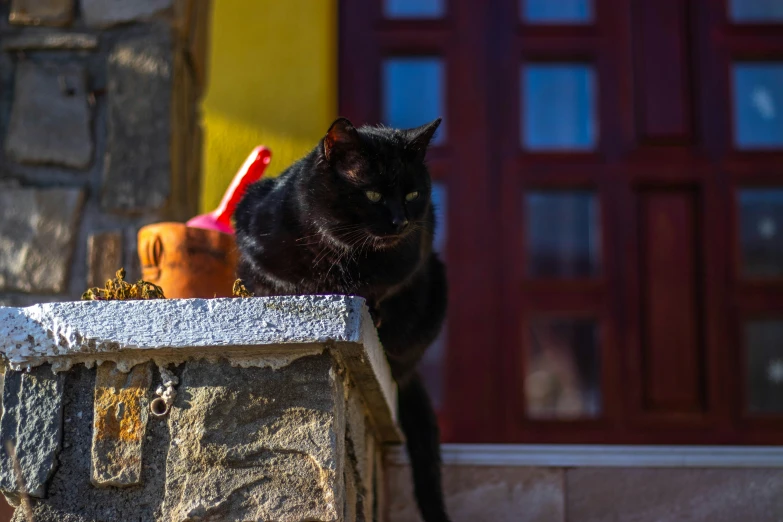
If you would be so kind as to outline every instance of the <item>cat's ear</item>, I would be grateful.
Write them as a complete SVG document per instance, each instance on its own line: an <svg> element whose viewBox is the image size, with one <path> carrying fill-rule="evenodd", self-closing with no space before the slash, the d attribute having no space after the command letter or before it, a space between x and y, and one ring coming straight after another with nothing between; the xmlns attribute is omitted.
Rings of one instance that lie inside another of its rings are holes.
<svg viewBox="0 0 783 522"><path fill-rule="evenodd" d="M350 121L345 118L340 118L333 122L323 140L323 149L324 155L329 162L332 163L352 152L357 152L360 148L360 139L357 131Z"/></svg>
<svg viewBox="0 0 783 522"><path fill-rule="evenodd" d="M407 131L408 144L408 148L416 154L417 159L423 160L427 149L431 142L443 118L439 118L429 123Z"/></svg>
<svg viewBox="0 0 783 522"><path fill-rule="evenodd" d="M361 142L358 132L349 120L345 118L339 118L332 124L323 140L323 154L329 164L341 174L349 178L359 178L364 163L361 151Z"/></svg>

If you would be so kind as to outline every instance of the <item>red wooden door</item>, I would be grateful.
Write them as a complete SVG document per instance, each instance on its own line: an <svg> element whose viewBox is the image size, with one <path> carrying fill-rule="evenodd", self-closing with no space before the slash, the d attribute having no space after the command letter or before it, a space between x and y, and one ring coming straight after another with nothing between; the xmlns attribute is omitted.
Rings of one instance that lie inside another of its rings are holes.
<svg viewBox="0 0 783 522"><path fill-rule="evenodd" d="M340 109L356 122L421 123L436 112L444 116L445 132L431 155L432 170L446 195L446 257L452 291L448 324L440 352L424 365L439 407L446 440L476 442L767 443L779 442L783 416L783 19L780 0L561 0L419 0L343 0L340 21Z"/></svg>

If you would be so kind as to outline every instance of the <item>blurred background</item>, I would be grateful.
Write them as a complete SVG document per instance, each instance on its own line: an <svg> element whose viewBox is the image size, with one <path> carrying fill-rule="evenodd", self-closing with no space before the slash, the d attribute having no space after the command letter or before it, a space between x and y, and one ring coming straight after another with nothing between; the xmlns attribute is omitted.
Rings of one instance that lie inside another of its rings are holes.
<svg viewBox="0 0 783 522"><path fill-rule="evenodd" d="M670 0L653 2L609 0L439 0L141 1L133 8L95 0L47 2L15 0L4 5L0 62L0 129L5 140L0 163L0 303L11 305L77 298L87 286L100 285L121 265L139 277L136 231L147 223L184 220L215 207L251 148L263 143L274 153L267 175L276 175L314 146L338 114L362 123L412 127L442 116L445 120L429 154L439 226L435 246L448 263L452 291L448 324L422 365L448 442L690 442L746 443L775 440L783 419L783 3L779 0Z"/></svg>
<svg viewBox="0 0 783 522"><path fill-rule="evenodd" d="M274 152L268 175L276 175L314 146L339 114L360 123L412 127L442 116L445 120L428 156L439 223L436 247L448 264L451 289L449 318L443 333L422 364L447 443L779 444L783 427L783 0L217 0L140 0L122 5L104 0L13 0L0 4L0 137L0 304L16 306L77 298L87 286L99 285L121 265L140 275L135 232L144 224L183 220L216 207L228 184L254 146L264 144Z"/></svg>
<svg viewBox="0 0 783 522"><path fill-rule="evenodd" d="M412 127L441 116L445 119L429 155L439 227L436 247L447 261L452 292L447 327L422 364L442 425L444 441L457 442L779 443L783 417L783 4L778 0L678 0L629 2L622 0L357 0L300 2L216 2L212 14L208 89L203 106L205 141L201 211L213 208L248 150L260 142L273 148L272 175L311 148L337 114L359 123Z"/></svg>

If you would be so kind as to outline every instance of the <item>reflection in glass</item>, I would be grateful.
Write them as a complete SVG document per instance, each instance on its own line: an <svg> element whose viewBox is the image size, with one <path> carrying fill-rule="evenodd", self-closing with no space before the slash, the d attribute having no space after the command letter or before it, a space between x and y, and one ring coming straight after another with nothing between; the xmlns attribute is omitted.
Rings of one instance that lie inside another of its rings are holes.
<svg viewBox="0 0 783 522"><path fill-rule="evenodd" d="M523 20L528 23L539 24L581 24L590 23L592 19L592 4L591 0L520 0L520 10Z"/></svg>
<svg viewBox="0 0 783 522"><path fill-rule="evenodd" d="M434 251L439 253L442 260L445 256L445 252L447 236L447 190L445 184L438 182L432 182L431 197L435 215L436 224L435 233L433 241L433 247Z"/></svg>
<svg viewBox="0 0 783 522"><path fill-rule="evenodd" d="M783 320L758 320L745 323L745 341L747 372L746 376L747 396L747 410L752 413L783 413Z"/></svg>
<svg viewBox="0 0 783 522"><path fill-rule="evenodd" d="M587 319L548 318L535 320L531 322L529 349L526 359L524 389L527 417L535 419L561 419L595 417L601 415L601 378L598 330L594 321Z"/></svg>
<svg viewBox="0 0 783 522"><path fill-rule="evenodd" d="M433 18L439 18L443 16L445 9L445 0L384 0L384 15L388 18L420 18L424 19Z"/></svg>
<svg viewBox="0 0 783 522"><path fill-rule="evenodd" d="M783 22L783 2L780 0L730 0L729 7L730 13L730 17L734 22L745 23L779 23Z"/></svg>
<svg viewBox="0 0 783 522"><path fill-rule="evenodd" d="M525 195L527 255L528 275L535 278L579 278L597 276L600 271L600 229L598 215L598 204L593 193L586 191L533 191Z"/></svg>
<svg viewBox="0 0 783 522"><path fill-rule="evenodd" d="M445 141L446 127L444 92L444 83L445 69L441 59L430 57L407 57L384 60L383 75L383 111L385 123L395 128L412 128L428 123L439 117L444 117L444 121L440 126L433 140L434 145Z"/></svg>
<svg viewBox="0 0 783 522"><path fill-rule="evenodd" d="M746 189L739 192L740 219L740 243L742 263L742 274L746 277L778 277L783 276L783 189Z"/></svg>
<svg viewBox="0 0 783 522"><path fill-rule="evenodd" d="M523 99L521 105L522 146L528 150L545 151L589 150L595 147L597 140L596 89L593 70L589 65L560 63L528 65L522 68L522 79Z"/></svg>
<svg viewBox="0 0 783 522"><path fill-rule="evenodd" d="M419 364L419 371L436 410L440 410L443 403L443 385L445 357L447 348L446 339L447 326L444 322L440 335L432 345L428 348ZM447 237L447 214L448 210L447 203L447 188L445 184L438 182L432 182L431 196L433 207L435 212L436 226L433 242L433 250L438 253L441 260L445 260Z"/></svg>
<svg viewBox="0 0 783 522"><path fill-rule="evenodd" d="M783 148L783 63L777 62L746 62L733 65L735 143L739 149L760 149Z"/></svg>

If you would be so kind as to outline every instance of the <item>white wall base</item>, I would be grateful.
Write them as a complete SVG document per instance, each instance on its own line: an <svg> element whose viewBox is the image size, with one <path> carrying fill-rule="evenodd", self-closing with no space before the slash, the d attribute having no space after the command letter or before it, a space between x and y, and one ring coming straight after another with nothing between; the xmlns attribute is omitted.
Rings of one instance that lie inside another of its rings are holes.
<svg viewBox="0 0 783 522"><path fill-rule="evenodd" d="M769 446L654 446L642 445L634 446L612 445L536 445L478 444L443 444L442 449L442 460L445 465L479 466L536 467L594 467L709 468L783 468L783 447ZM407 456L403 447L396 447L387 452L387 463L392 464L407 464Z"/></svg>

